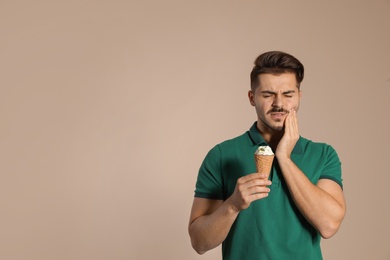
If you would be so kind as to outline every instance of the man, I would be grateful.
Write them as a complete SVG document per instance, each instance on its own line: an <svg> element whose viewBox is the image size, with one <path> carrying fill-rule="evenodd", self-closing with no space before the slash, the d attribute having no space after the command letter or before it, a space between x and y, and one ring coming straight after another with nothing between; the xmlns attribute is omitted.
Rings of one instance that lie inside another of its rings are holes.
<svg viewBox="0 0 390 260"><path fill-rule="evenodd" d="M251 73L251 89L248 94L250 104L255 108L257 115L257 122L243 135L216 145L207 155L202 164L199 171L189 225L189 232L193 247L200 255L222 243L223 259L240 260L292 259L311 260L322 259L320 239L332 237L338 230L345 214L345 203L342 187L341 163L335 151L330 145L313 142L300 136L298 130L297 113L302 95L300 85L304 75L304 68L300 61L286 53L274 51L264 53L255 60L255 65ZM275 154L275 158L269 180L266 173L257 173L254 158L254 152L261 145L269 145Z"/></svg>

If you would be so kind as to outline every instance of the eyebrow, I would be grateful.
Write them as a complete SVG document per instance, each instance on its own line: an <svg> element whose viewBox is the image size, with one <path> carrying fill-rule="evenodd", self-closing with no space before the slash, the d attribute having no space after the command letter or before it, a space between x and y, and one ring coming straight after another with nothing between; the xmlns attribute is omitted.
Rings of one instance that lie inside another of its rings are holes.
<svg viewBox="0 0 390 260"><path fill-rule="evenodd" d="M268 94L274 94L278 93L273 91L267 90L263 90L265 91L261 91L261 93ZM281 93L285 95L288 94L295 93L295 90L288 90L284 92Z"/></svg>

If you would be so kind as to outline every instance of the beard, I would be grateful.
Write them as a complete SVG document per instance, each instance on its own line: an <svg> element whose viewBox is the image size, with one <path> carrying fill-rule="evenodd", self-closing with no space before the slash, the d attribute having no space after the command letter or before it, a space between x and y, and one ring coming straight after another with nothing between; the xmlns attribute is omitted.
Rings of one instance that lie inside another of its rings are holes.
<svg viewBox="0 0 390 260"><path fill-rule="evenodd" d="M263 118L258 118L265 127L273 132L280 132L284 131L284 123L285 117L283 118L271 119L268 121L266 120L266 116ZM266 115L270 115L272 113L283 113L286 115L290 112L282 107L274 107L266 113Z"/></svg>
<svg viewBox="0 0 390 260"><path fill-rule="evenodd" d="M280 132L284 131L284 120L280 119L275 121L278 122L282 122L283 120L283 124L281 125L277 125L273 126L268 123L264 120L259 118L259 119L264 126L268 129L269 129L274 132Z"/></svg>

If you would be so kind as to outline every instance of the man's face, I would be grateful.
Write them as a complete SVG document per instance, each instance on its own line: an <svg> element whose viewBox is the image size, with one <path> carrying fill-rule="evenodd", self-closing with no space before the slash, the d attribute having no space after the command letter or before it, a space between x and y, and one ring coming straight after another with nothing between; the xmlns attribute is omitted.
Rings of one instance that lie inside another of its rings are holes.
<svg viewBox="0 0 390 260"><path fill-rule="evenodd" d="M291 109L298 110L301 96L301 93L297 86L295 74L291 73L284 73L279 75L269 74L260 74L259 79L259 85L254 92L250 91L248 94L251 105L255 107L258 118L258 126L260 131L267 132L274 132L283 130L285 118Z"/></svg>

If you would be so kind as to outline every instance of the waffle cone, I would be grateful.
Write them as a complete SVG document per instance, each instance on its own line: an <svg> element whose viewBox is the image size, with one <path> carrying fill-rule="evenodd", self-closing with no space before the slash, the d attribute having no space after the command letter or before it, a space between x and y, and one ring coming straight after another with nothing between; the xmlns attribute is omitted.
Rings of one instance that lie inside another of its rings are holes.
<svg viewBox="0 0 390 260"><path fill-rule="evenodd" d="M257 172L269 175L271 171L274 155L256 155L255 153L255 160Z"/></svg>

